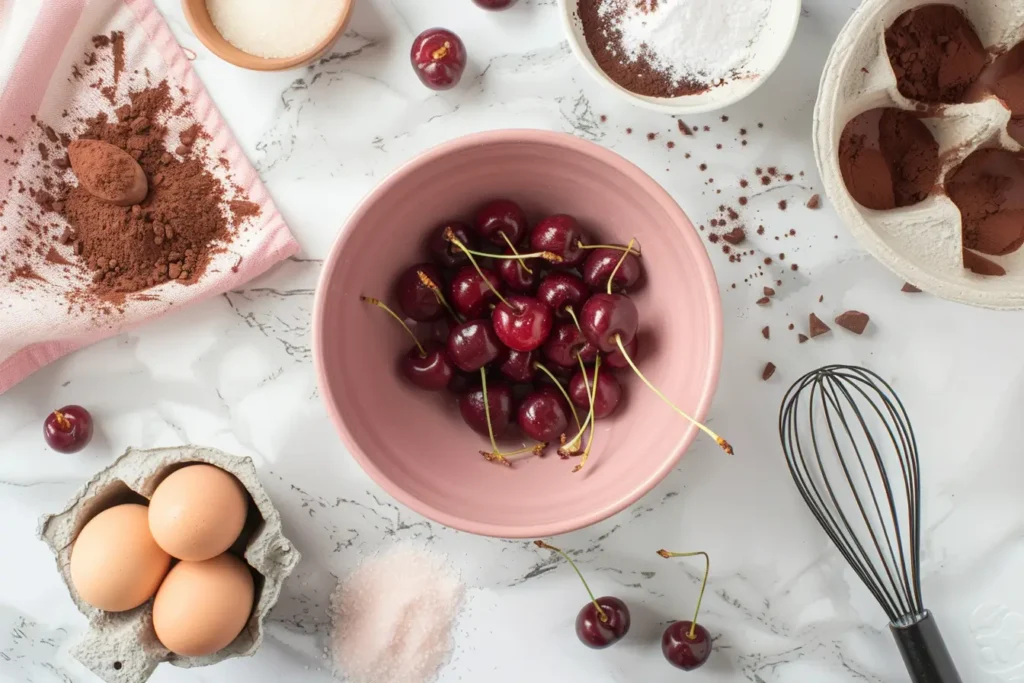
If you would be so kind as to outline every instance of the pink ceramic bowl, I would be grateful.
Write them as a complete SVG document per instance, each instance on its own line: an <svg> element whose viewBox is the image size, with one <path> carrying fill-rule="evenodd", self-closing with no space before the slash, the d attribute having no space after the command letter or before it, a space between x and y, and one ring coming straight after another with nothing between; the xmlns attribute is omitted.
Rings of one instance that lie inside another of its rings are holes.
<svg viewBox="0 0 1024 683"><path fill-rule="evenodd" d="M722 345L722 321L716 278L705 250L690 221L669 195L645 173L613 152L568 135L542 131L510 130L470 135L432 149L405 165L376 188L354 212L325 263L316 296L313 324L314 353L321 395L346 445L366 472L400 502L439 523L473 533L500 537L539 538L571 531L603 520L638 500L670 472L697 433L635 378L620 371L628 398L613 417L599 423L590 462L582 472L573 474L574 463L555 456L518 462L513 470L485 461L478 451L490 450L488 440L465 426L452 395L422 392L407 384L397 371L397 360L412 347L409 339L391 318L358 298L363 294L393 301L392 284L402 268L425 259L424 240L431 228L445 220L469 217L478 205L491 198L508 197L520 203L533 221L557 211L574 215L595 238L621 244L636 236L642 246L646 283L634 296L641 315L639 365L666 394L700 420L706 415L718 380Z"/></svg>

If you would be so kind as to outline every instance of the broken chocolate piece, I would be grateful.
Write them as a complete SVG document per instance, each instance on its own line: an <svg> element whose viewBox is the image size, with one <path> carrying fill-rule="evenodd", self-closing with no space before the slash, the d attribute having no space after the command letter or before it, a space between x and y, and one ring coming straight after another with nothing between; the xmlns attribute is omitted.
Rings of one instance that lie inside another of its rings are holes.
<svg viewBox="0 0 1024 683"><path fill-rule="evenodd" d="M745 232L742 227L737 227L721 235L722 239L733 245L737 245L745 241Z"/></svg>
<svg viewBox="0 0 1024 683"><path fill-rule="evenodd" d="M812 339L830 331L831 328L815 315L812 312L809 316L809 334Z"/></svg>
<svg viewBox="0 0 1024 683"><path fill-rule="evenodd" d="M772 363L768 362L764 368L762 374L762 380L765 381L769 380L774 374L776 370L776 366Z"/></svg>
<svg viewBox="0 0 1024 683"><path fill-rule="evenodd" d="M769 326L765 326L761 331L762 335L765 339L770 339L770 330Z"/></svg>
<svg viewBox="0 0 1024 683"><path fill-rule="evenodd" d="M763 289L763 292L765 296L773 296L777 293L776 292L773 288L765 286Z"/></svg>
<svg viewBox="0 0 1024 683"><path fill-rule="evenodd" d="M761 298L756 301L757 304L762 306L767 305L770 303L770 299L766 296Z"/></svg>
<svg viewBox="0 0 1024 683"><path fill-rule="evenodd" d="M805 335L801 333L802 334L798 334L798 342L801 344L805 343L810 338Z"/></svg>
<svg viewBox="0 0 1024 683"><path fill-rule="evenodd" d="M921 293L922 290L912 284L908 283L904 283L901 289L902 292L909 293Z"/></svg>
<svg viewBox="0 0 1024 683"><path fill-rule="evenodd" d="M868 315L860 311L850 310L839 315L835 319L836 324L858 335L863 333L870 319Z"/></svg>

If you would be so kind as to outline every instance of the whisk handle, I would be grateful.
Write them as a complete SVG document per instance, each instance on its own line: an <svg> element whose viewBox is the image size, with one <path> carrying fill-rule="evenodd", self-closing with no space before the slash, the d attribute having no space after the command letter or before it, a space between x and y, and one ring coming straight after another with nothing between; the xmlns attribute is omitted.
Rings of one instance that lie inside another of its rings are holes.
<svg viewBox="0 0 1024 683"><path fill-rule="evenodd" d="M933 615L926 610L920 620L908 626L889 625L893 634L913 683L963 683L944 642Z"/></svg>

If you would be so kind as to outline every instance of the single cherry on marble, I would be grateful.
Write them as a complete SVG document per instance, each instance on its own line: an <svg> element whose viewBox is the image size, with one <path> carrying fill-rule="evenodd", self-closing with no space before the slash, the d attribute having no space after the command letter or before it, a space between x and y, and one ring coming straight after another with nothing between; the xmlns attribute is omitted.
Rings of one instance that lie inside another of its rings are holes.
<svg viewBox="0 0 1024 683"><path fill-rule="evenodd" d="M699 668L708 660L713 648L712 637L705 627L697 623L702 600L707 584L710 568L709 554L702 551L682 553L660 550L656 553L665 559L701 556L705 559L705 571L697 601L693 620L672 622L665 630L662 639L662 652L666 660L679 669L689 671Z"/></svg>
<svg viewBox="0 0 1024 683"><path fill-rule="evenodd" d="M416 74L423 84L432 90L447 90L457 85L461 78L467 63L467 55L465 46L460 38L450 31L440 28L432 28L423 32L416 37L411 48L410 59Z"/></svg>
<svg viewBox="0 0 1024 683"><path fill-rule="evenodd" d="M577 573L591 599L579 612L575 624L576 635L583 644L593 649L604 649L618 642L628 633L631 623L631 616L628 607L621 599L611 596L595 598L585 579L573 560L564 551L539 540L533 543L538 547L559 553Z"/></svg>
<svg viewBox="0 0 1024 683"><path fill-rule="evenodd" d="M84 407L77 405L68 405L49 413L45 419L43 427L44 439L51 448L59 452L67 454L78 452L87 446L93 436L93 420L91 414Z"/></svg>

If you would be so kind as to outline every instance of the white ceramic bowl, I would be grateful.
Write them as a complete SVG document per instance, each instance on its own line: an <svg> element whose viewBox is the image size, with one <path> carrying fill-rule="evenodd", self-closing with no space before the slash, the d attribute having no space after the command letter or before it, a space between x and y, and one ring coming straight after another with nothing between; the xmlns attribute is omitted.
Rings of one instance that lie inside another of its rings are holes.
<svg viewBox="0 0 1024 683"><path fill-rule="evenodd" d="M752 48L754 57L748 67L756 76L750 78L738 79L699 94L672 98L661 98L639 95L624 88L607 76L594 59L587 45L577 11L579 0L558 0L569 44L587 72L619 94L622 98L638 106L653 110L677 115L705 113L722 109L743 99L759 88L762 83L775 71L787 52L794 38L801 11L801 0L773 0L765 24Z"/></svg>
<svg viewBox="0 0 1024 683"><path fill-rule="evenodd" d="M900 95L884 42L884 31L905 11L932 0L864 0L837 38L823 72L814 118L814 145L819 170L827 196L850 231L872 255L906 281L936 296L976 306L998 309L1024 309L1024 248L1006 256L984 256L1007 269L1005 277L978 276L963 267L960 209L942 192L935 192L917 205L885 211L870 210L857 203L848 192L839 166L838 145L847 122L862 112L879 107L892 107L915 112L919 104ZM938 143L941 166L937 184L942 184L964 159L980 148L1001 148L1016 152L1022 148L1005 132L1011 113L994 97L978 103L943 105L935 115L923 119ZM964 11L985 47L1012 47L1024 32L1024 0L953 0L939 4L952 4Z"/></svg>

